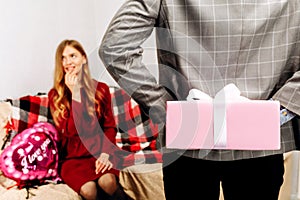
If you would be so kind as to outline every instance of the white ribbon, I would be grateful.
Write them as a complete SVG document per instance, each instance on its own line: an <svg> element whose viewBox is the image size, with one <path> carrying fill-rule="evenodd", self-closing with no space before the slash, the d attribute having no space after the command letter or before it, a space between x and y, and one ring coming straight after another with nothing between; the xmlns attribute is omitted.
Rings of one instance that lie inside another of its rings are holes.
<svg viewBox="0 0 300 200"><path fill-rule="evenodd" d="M200 100L208 100L212 101L214 110L213 109L214 123L214 148L218 149L222 149L226 148L227 144L227 131L226 110L227 104L228 102L250 100L246 98L241 96L240 95L240 90L235 86L236 85L231 83L227 85L217 93L214 99L212 98L207 94L197 89L192 89L189 91L189 95L187 97L187 101Z"/></svg>
<svg viewBox="0 0 300 200"><path fill-rule="evenodd" d="M197 89L191 89L189 92L189 93L186 99L188 100L186 101L201 100L207 100L212 101L213 99L207 94Z"/></svg>

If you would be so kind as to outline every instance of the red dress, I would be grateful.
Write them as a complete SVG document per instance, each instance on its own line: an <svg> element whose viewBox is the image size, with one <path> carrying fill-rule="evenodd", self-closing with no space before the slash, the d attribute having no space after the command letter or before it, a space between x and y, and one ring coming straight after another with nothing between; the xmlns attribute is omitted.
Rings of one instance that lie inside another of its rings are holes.
<svg viewBox="0 0 300 200"><path fill-rule="evenodd" d="M87 118L87 117L84 107L82 106L85 100L82 89L81 94L81 103L72 100L71 111L67 114L68 118L60 120L57 129L60 134L60 167L60 175L63 181L79 194L82 185L89 181L97 180L97 179L104 174L100 172L96 175L95 171L95 162L102 151L110 155L110 159L116 168L118 162L116 154L120 149L115 145L116 127L112 111L111 102L111 98L109 88L105 83L97 82L97 91L100 91L104 97L104 101L101 102L101 117ZM48 94L51 109L54 110L53 101L53 97L57 90L51 89ZM113 168L107 172L107 170L103 173L112 173L118 176L119 174L119 170Z"/></svg>

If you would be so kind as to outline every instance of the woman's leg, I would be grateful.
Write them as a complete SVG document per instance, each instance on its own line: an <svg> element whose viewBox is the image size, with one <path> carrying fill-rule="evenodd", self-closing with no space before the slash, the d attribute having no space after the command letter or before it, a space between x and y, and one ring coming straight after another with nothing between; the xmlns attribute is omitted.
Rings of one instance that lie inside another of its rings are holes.
<svg viewBox="0 0 300 200"><path fill-rule="evenodd" d="M86 200L96 200L97 198L97 190L96 183L92 181L90 181L86 183L81 187L80 191L80 195Z"/></svg>
<svg viewBox="0 0 300 200"><path fill-rule="evenodd" d="M123 190L120 184L119 184L115 175L111 173L106 173L98 179L98 184L101 189L107 194L110 196L109 200L130 200L130 199Z"/></svg>
<svg viewBox="0 0 300 200"><path fill-rule="evenodd" d="M105 173L107 174L103 174L98 180L98 184L104 192L105 192L109 195L112 196L115 192L117 190L118 186L117 182L116 177L114 174L110 173Z"/></svg>

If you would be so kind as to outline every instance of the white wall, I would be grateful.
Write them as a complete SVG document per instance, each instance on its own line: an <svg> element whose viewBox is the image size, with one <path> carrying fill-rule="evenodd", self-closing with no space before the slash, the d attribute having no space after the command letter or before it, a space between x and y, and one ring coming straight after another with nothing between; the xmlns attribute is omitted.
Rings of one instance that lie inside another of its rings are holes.
<svg viewBox="0 0 300 200"><path fill-rule="evenodd" d="M89 56L91 70L93 77L112 85L117 85L106 71L97 53L100 42L108 24L115 13L124 0L22 0L0 0L0 7L2 8L0 14L0 45L0 99L15 98L26 95L33 95L39 92L48 92L52 85L54 66L54 56L57 45L64 39L68 38L77 40L81 42ZM150 62L150 65L157 62L154 49L154 40L152 36L145 45L146 52L145 57L145 63ZM154 68L153 73L157 73Z"/></svg>

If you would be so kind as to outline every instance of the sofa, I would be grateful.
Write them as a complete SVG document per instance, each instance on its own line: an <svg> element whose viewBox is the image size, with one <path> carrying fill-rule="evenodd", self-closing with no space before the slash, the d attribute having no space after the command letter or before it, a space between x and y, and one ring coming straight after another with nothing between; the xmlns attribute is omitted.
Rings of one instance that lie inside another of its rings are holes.
<svg viewBox="0 0 300 200"><path fill-rule="evenodd" d="M139 200L165 200L163 186L162 163L162 157L156 148L157 127L149 120L141 115L141 111L139 105L132 99L122 89L111 86L110 89L112 100L112 107L118 130L116 138L116 145L125 150L130 151L135 153L133 157L126 157L124 164L124 169L121 171L119 180L124 190L132 199ZM6 126L9 120L12 121L14 130L16 134L38 122L52 122L48 107L48 99L46 95L41 92L36 95L28 95L15 99L8 99L0 100L0 147L3 147L3 140L6 136ZM51 181L47 183L28 190L24 188L20 189L16 186L16 182L6 177L0 172L0 200L23 200L27 197L33 200L42 199L81 200L81 197L65 184ZM300 200L300 176L299 178L300 155L300 151L294 151L285 154L285 168L284 183L280 191L279 200ZM219 199L223 200L222 190ZM9 140L6 145L9 145Z"/></svg>
<svg viewBox="0 0 300 200"><path fill-rule="evenodd" d="M110 89L112 100L112 107L117 127L116 145L120 148L127 151L134 152L131 156L125 158L122 164L123 168L120 173L119 181L125 191L132 199L141 200L147 200L151 199L160 200L164 200L162 173L162 157L159 151L156 150L156 138L158 134L158 127L148 119L141 115L140 106L121 89L116 87L111 86ZM27 128L31 127L38 122L46 122L53 123L48 105L48 96L44 93L39 93L35 95L28 95L13 99L5 99L0 101L0 147L7 147L14 135L11 135L5 145L3 140L7 135L7 124L11 121L14 134L20 133ZM33 200L38 199L81 200L81 197L65 184L61 182L50 180L43 184L36 187L30 187L29 189L17 187L16 182L8 178L0 171L0 199L15 200L28 198Z"/></svg>

